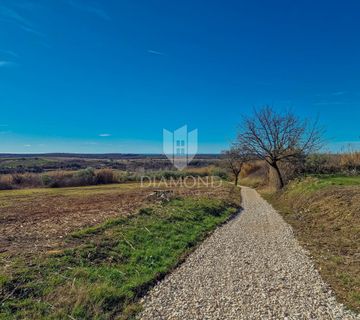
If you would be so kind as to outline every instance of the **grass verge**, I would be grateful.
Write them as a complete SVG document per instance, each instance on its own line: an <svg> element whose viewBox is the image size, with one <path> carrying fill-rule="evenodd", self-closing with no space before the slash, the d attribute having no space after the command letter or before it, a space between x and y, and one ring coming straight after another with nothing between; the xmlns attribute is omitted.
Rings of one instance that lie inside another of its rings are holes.
<svg viewBox="0 0 360 320"><path fill-rule="evenodd" d="M323 176L318 176L295 181L289 184L285 190L277 193L266 193L262 194L283 216L286 221L293 227L296 237L303 246L310 251L324 280L331 285L339 300L352 309L360 313L360 254L359 250L360 236L360 196L359 177Z"/></svg>
<svg viewBox="0 0 360 320"><path fill-rule="evenodd" d="M139 214L130 217L114 219L103 224L76 232L69 240L72 249L58 250L49 255L27 261L15 261L0 277L0 319L131 319L139 309L137 301L153 284L178 265L194 247L220 224L228 220L237 210L236 204L217 199L187 197L173 200L167 203L140 210Z"/></svg>

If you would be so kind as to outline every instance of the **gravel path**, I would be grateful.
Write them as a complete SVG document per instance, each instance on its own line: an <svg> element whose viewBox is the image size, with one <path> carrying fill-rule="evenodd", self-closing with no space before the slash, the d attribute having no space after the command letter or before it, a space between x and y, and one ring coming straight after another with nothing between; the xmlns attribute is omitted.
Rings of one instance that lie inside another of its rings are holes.
<svg viewBox="0 0 360 320"><path fill-rule="evenodd" d="M271 206L252 189L243 187L242 191L244 211L236 218L217 230L176 270L151 290L143 300L144 310L139 319L153 320L160 319L184 320L203 319L331 319L360 319L360 317L345 311L342 305L337 302L327 286L321 279L312 262L294 238L291 228Z"/></svg>

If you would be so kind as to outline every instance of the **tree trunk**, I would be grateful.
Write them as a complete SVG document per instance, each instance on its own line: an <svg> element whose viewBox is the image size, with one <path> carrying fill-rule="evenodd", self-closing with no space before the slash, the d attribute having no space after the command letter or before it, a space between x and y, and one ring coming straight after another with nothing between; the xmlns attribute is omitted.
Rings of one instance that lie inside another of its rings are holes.
<svg viewBox="0 0 360 320"><path fill-rule="evenodd" d="M273 163L272 166L275 170L277 174L280 186L280 190L281 189L284 187L284 183L282 175L280 170L277 164L278 163Z"/></svg>
<svg viewBox="0 0 360 320"><path fill-rule="evenodd" d="M238 184L238 180L239 174L235 174L235 186L239 185Z"/></svg>

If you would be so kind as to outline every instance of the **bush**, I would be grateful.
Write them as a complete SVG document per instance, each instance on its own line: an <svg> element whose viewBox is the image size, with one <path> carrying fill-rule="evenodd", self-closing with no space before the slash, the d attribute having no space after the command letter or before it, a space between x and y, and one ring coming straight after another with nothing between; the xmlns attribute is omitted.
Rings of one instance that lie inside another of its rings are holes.
<svg viewBox="0 0 360 320"><path fill-rule="evenodd" d="M74 174L74 173L63 171L56 171L51 174L45 175L43 177L43 181L44 185L52 188L56 188L72 186L70 182Z"/></svg>
<svg viewBox="0 0 360 320"><path fill-rule="evenodd" d="M360 171L360 152L347 152L349 153L333 154L314 154L309 156L306 160L304 169L305 173L316 174L334 174L338 173L345 174L358 174Z"/></svg>
<svg viewBox="0 0 360 320"><path fill-rule="evenodd" d="M88 168L80 170L75 173L74 177L78 178L84 181L92 182L94 177L95 177L95 170L93 168L89 167Z"/></svg>
<svg viewBox="0 0 360 320"><path fill-rule="evenodd" d="M51 177L48 175L42 175L41 177L43 185L46 186L52 185L51 184L53 180L52 177Z"/></svg>
<svg viewBox="0 0 360 320"><path fill-rule="evenodd" d="M98 170L95 174L95 184L106 184L117 183L118 181L112 169L100 169L102 170Z"/></svg>
<svg viewBox="0 0 360 320"><path fill-rule="evenodd" d="M131 182L140 181L143 175L159 181L163 179L167 180L184 178L188 176L202 177L211 176L218 176L223 179L227 179L227 174L225 169L212 166L204 168L194 168L183 171L171 170L152 171L146 172L138 172L120 171L107 168L96 170L90 167L76 171L59 170L46 172L42 174L38 173L24 173L6 174L0 175L0 189L26 188L29 187L44 187L55 188L72 187L93 185Z"/></svg>
<svg viewBox="0 0 360 320"><path fill-rule="evenodd" d="M331 160L329 155L323 154L313 154L308 156L305 162L305 171L306 173L319 174L326 173L335 172L338 170L335 166L331 165Z"/></svg>
<svg viewBox="0 0 360 320"><path fill-rule="evenodd" d="M9 190L13 189L12 183L12 179L11 175L2 175L4 176L0 176L0 190Z"/></svg>
<svg viewBox="0 0 360 320"><path fill-rule="evenodd" d="M42 180L40 176L38 174L26 173L24 174L13 174L12 177L12 184L15 185L26 187L39 187L43 186Z"/></svg>

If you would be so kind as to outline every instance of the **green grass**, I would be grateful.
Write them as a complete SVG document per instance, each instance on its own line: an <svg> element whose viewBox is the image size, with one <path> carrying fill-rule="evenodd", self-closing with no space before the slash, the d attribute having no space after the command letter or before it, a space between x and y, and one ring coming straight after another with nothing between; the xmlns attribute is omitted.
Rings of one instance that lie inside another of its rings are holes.
<svg viewBox="0 0 360 320"><path fill-rule="evenodd" d="M218 225L229 219L237 210L236 206L217 199L205 199L185 198L173 200L166 204L140 210L139 214L131 217L114 219L101 225L76 232L69 240L72 248L41 258L34 258L27 261L18 261L4 274L0 276L0 319L130 319L139 309L136 301L147 289L177 265L193 247Z"/></svg>
<svg viewBox="0 0 360 320"><path fill-rule="evenodd" d="M292 182L287 186L287 192L291 195L301 194L306 193L311 193L328 187L335 186L355 186L360 185L360 176L354 176L332 175L312 175L314 176L309 176L305 178L299 179Z"/></svg>
<svg viewBox="0 0 360 320"><path fill-rule="evenodd" d="M358 176L352 176L334 175L317 175L316 177L320 180L321 184L326 186L331 185L342 186L342 185L346 186L353 185L360 185L360 175Z"/></svg>

